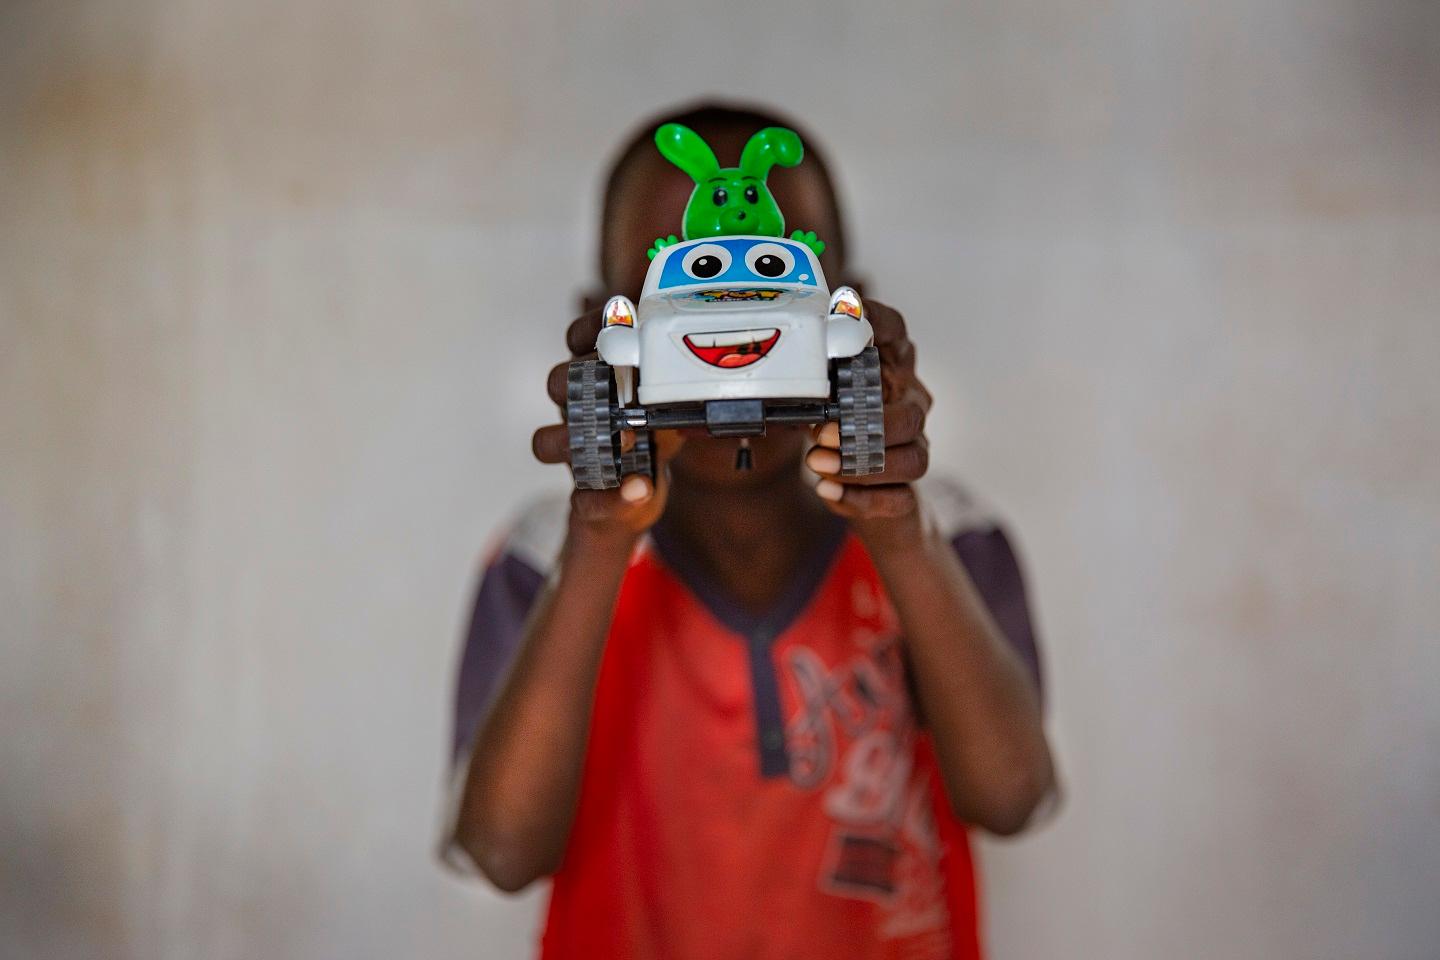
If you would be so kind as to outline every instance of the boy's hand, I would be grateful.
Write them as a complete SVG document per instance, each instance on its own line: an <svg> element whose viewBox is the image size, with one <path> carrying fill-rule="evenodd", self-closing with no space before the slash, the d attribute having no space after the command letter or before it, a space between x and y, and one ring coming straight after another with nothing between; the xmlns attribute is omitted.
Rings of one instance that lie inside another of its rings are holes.
<svg viewBox="0 0 1440 960"><path fill-rule="evenodd" d="M807 466L822 477L815 489L833 511L849 519L856 532L871 547L916 541L921 531L917 496L911 484L925 474L928 467L928 444L923 429L933 398L915 374L915 352L899 311L866 297L864 311L872 326L881 361L886 446L884 470L879 474L851 477L840 476L839 424L828 423L815 430L817 444L806 457Z"/></svg>
<svg viewBox="0 0 1440 960"><path fill-rule="evenodd" d="M574 490L571 499L571 529L602 540L614 541L617 548L627 549L662 515L668 488L668 464L685 440L676 431L655 431L652 435L652 456L656 464L656 481L640 475L625 476L616 490ZM532 438L532 449L537 459L544 463L569 463L569 432L564 422L538 428ZM599 310L584 315L573 322L566 335L575 360L594 358L593 344L603 321ZM547 380L548 393L564 415L569 360L552 367ZM623 451L629 451L634 446L634 432L627 430L621 433Z"/></svg>
<svg viewBox="0 0 1440 960"><path fill-rule="evenodd" d="M637 474L623 477L619 488L612 490L574 490L571 499L571 528L603 540L614 540L628 548L663 515L669 487L667 464L685 440L676 430L652 432L652 455L656 464L656 479ZM628 451L634 446L634 431L622 431L622 449ZM568 441L564 457L568 463Z"/></svg>

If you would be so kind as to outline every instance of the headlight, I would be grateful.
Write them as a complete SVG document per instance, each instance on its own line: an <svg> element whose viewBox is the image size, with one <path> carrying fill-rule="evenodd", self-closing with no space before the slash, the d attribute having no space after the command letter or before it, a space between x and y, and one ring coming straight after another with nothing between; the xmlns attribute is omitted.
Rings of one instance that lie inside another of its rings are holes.
<svg viewBox="0 0 1440 960"><path fill-rule="evenodd" d="M863 318L863 306L860 296L852 287L842 286L835 290L831 298L829 311L831 315L841 314L849 316L858 321Z"/></svg>
<svg viewBox="0 0 1440 960"><path fill-rule="evenodd" d="M603 323L604 327L619 326L633 327L635 323L635 306L627 297L618 295L610 298L603 311Z"/></svg>

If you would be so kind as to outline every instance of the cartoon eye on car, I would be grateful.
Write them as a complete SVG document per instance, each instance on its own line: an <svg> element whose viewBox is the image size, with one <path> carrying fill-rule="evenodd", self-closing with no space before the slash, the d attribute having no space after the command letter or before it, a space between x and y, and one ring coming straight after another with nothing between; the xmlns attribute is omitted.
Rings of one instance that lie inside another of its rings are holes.
<svg viewBox="0 0 1440 960"><path fill-rule="evenodd" d="M842 475L879 473L885 465L879 356L859 296L849 286L829 291L817 258L805 243L770 236L724 236L683 241L661 248L651 261L638 306L618 296L606 304L596 346L600 359L572 362L568 374L567 413L572 472L577 489L616 488L625 474L652 472L649 430L704 427L711 436L739 438L763 435L768 424L808 425L839 421ZM636 445L622 454L620 432L636 430Z"/></svg>

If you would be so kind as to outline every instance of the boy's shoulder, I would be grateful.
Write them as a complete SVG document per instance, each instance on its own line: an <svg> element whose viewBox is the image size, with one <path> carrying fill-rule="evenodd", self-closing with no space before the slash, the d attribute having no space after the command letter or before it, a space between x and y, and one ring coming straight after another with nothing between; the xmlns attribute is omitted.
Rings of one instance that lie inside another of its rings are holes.
<svg viewBox="0 0 1440 960"><path fill-rule="evenodd" d="M554 492L537 495L525 502L511 517L493 554L495 558L513 559L543 574L547 574L557 563L567 530L569 511L569 495L564 493Z"/></svg>
<svg viewBox="0 0 1440 960"><path fill-rule="evenodd" d="M970 488L953 477L932 474L924 477L916 485L922 507L933 529L939 530L951 539L967 533L992 531L1000 528L1002 524L999 514L989 502L975 493Z"/></svg>

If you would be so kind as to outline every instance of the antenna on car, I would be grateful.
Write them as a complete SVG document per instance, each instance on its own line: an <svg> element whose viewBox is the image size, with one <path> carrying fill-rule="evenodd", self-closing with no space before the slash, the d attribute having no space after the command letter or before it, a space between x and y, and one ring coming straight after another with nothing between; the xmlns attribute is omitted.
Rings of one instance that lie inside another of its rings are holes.
<svg viewBox="0 0 1440 960"><path fill-rule="evenodd" d="M735 468L738 471L747 471L753 469L753 458L749 437L743 437L740 440L736 455Z"/></svg>

